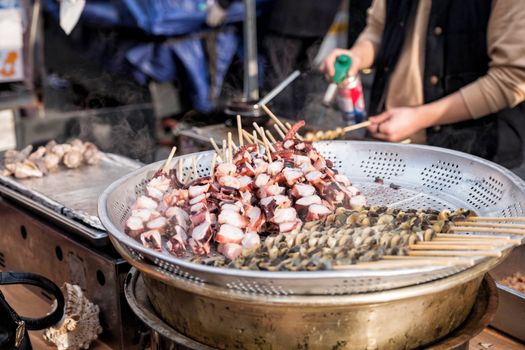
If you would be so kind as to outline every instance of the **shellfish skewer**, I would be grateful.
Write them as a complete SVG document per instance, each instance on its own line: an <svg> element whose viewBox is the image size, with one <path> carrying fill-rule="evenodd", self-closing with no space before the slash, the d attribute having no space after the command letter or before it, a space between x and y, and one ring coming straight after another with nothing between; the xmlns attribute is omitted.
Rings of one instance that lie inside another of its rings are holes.
<svg viewBox="0 0 525 350"><path fill-rule="evenodd" d="M243 129L242 128L241 116L239 114L236 116L238 132L239 144L240 146L244 146L243 133L242 134Z"/></svg>
<svg viewBox="0 0 525 350"><path fill-rule="evenodd" d="M494 222L525 222L525 217L485 217L471 216L467 218L467 221L475 221Z"/></svg>
<svg viewBox="0 0 525 350"><path fill-rule="evenodd" d="M433 239L452 239L465 240L480 239L501 240L512 240L513 238L514 237L502 235L483 235L465 234L461 234L441 233L437 233L435 238Z"/></svg>
<svg viewBox="0 0 525 350"><path fill-rule="evenodd" d="M402 261L404 260L421 261L419 260L433 261L437 263L441 262L446 263L455 263L457 262L472 265L476 264L476 258L460 257L442 257L436 256L432 257L420 256L393 255L392 255L385 255L380 259L390 261L394 260L394 261L398 260Z"/></svg>
<svg viewBox="0 0 525 350"><path fill-rule="evenodd" d="M409 256L459 256L457 257L466 256L477 256L496 257L500 257L502 252L490 250L411 250L407 252Z"/></svg>
<svg viewBox="0 0 525 350"><path fill-rule="evenodd" d="M444 259L434 259L431 257L423 257L416 259L382 260L371 262L366 262L349 265L332 265L333 270L369 269L377 269L400 268L415 268L423 266L434 266L438 265L449 266L467 266L469 267L474 265L474 261L471 259L460 260Z"/></svg>
<svg viewBox="0 0 525 350"><path fill-rule="evenodd" d="M278 125L279 124L273 124L273 126L276 131L283 140L285 139L285 135Z"/></svg>
<svg viewBox="0 0 525 350"><path fill-rule="evenodd" d="M171 151L162 169L162 172L165 173L169 170L169 167L172 160L176 152L177 148L175 145L174 147L172 147Z"/></svg>
<svg viewBox="0 0 525 350"><path fill-rule="evenodd" d="M525 231L525 225L513 224L507 224L495 223L483 222L461 221L457 221L452 223L457 226L485 227L501 228L520 229L524 229Z"/></svg>
<svg viewBox="0 0 525 350"><path fill-rule="evenodd" d="M480 244L487 244L495 246L499 246L509 244L514 244L519 245L523 241L518 239L500 240L494 240L486 239L488 240L478 239L463 240L461 239L446 239L434 237L431 241L425 242L431 244L451 244L462 245L466 246Z"/></svg>
<svg viewBox="0 0 525 350"><path fill-rule="evenodd" d="M370 125L370 121L365 121L360 123L345 127L344 129L343 127L343 134L352 131L367 127Z"/></svg>
<svg viewBox="0 0 525 350"><path fill-rule="evenodd" d="M452 226L448 229L451 231L458 232L475 232L484 233L482 232L489 233L496 233L501 234L499 233L508 234L525 235L525 230L513 229L494 228L490 228L470 226Z"/></svg>
<svg viewBox="0 0 525 350"><path fill-rule="evenodd" d="M488 244L482 245L483 244L470 245L462 245L450 244L440 243L430 244L425 242L424 244L418 243L420 244L414 244L407 246L411 250L452 250L450 251L459 250L490 250L496 247L492 245Z"/></svg>

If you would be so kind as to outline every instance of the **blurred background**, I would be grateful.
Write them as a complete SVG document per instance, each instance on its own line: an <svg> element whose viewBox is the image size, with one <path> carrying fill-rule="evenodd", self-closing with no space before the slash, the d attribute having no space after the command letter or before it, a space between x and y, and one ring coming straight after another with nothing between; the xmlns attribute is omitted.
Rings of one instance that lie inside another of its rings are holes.
<svg viewBox="0 0 525 350"><path fill-rule="evenodd" d="M192 130L199 126L222 125L229 117L225 111L234 102L247 97L261 98L297 69L300 75L269 103L277 114L288 119L307 119L311 127L322 126L326 128L342 125L340 114L333 110L326 110L319 104L328 83L318 69L322 56L337 46L345 47L351 44L364 27L367 9L371 1L327 1L322 5L311 2L259 0L254 1L166 0L8 0L0 2L0 151L29 144L38 145L53 139L64 141L72 137L93 141L103 150L121 154L147 163L166 156L166 147L182 143L189 151L210 145L201 144L203 137L192 137ZM244 66L250 62L256 65L256 75L244 77ZM253 7L253 16L246 20L245 4ZM365 90L370 79L364 77ZM349 13L353 24L349 30Z"/></svg>

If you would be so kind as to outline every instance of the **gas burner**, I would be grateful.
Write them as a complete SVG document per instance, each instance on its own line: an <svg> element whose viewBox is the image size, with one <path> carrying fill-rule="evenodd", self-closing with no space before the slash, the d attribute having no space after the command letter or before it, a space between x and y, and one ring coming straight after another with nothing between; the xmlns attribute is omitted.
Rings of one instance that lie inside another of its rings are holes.
<svg viewBox="0 0 525 350"><path fill-rule="evenodd" d="M226 106L225 113L228 115L235 117L236 115L240 115L242 119L243 127L251 126L253 122L255 122L260 125L264 125L268 122L269 118L263 110L257 104L258 101L252 100L238 99L234 99ZM228 122L233 126L235 118L231 118Z"/></svg>

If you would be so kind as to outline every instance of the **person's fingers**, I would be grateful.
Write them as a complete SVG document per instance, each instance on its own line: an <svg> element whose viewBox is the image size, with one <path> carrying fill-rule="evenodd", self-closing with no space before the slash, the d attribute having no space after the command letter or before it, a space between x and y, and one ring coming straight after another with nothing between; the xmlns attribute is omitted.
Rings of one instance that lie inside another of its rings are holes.
<svg viewBox="0 0 525 350"><path fill-rule="evenodd" d="M378 125L381 124L381 133L385 133L384 128L385 124L384 123L388 121L391 117L391 115L392 115L390 111L386 111L376 116L370 117L369 118L370 124L368 127L369 132L373 134L378 133Z"/></svg>
<svg viewBox="0 0 525 350"><path fill-rule="evenodd" d="M386 111L378 115L369 117L369 121L373 124L383 123L390 119L392 116L392 112L390 111Z"/></svg>
<svg viewBox="0 0 525 350"><path fill-rule="evenodd" d="M335 72L334 69L334 63L338 56L344 53L348 54L348 50L338 48L336 49L335 49L326 57L324 61L321 65L320 69L326 73L332 78Z"/></svg>

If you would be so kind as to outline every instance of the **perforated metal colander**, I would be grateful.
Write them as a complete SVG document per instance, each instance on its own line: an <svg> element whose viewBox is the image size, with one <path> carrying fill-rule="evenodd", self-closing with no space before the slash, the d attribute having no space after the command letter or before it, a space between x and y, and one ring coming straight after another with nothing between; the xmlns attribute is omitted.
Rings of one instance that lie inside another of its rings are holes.
<svg viewBox="0 0 525 350"><path fill-rule="evenodd" d="M479 214L485 216L523 216L525 204L525 183L511 172L488 161L462 153L434 147L372 142L328 141L315 143L315 147L327 158L331 160L338 171L347 175L352 181L367 197L370 204L404 208L454 209L459 208L473 209ZM211 283L231 290L278 295L303 294L345 294L369 292L409 286L445 277L467 268L458 266L442 265L398 269L390 268L374 270L360 268L358 264L346 271L286 272L252 271L212 267L193 263L147 248L124 233L124 224L130 213L130 208L153 174L164 162L157 162L137 170L109 186L99 199L99 216L118 251L131 263L147 273L154 273L168 279L188 279L198 283ZM196 157L199 176L209 175L212 155L210 151L174 158L172 165L180 158L184 161L184 176L191 174L191 158ZM490 258L477 257L475 261L480 262ZM377 178L383 179L382 185L376 182ZM503 252L502 257L489 259L501 259L509 252Z"/></svg>

